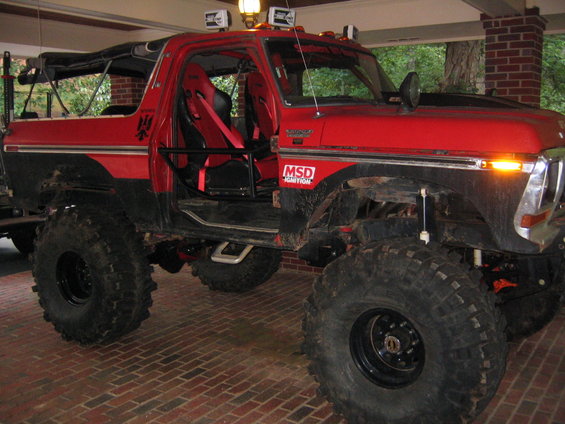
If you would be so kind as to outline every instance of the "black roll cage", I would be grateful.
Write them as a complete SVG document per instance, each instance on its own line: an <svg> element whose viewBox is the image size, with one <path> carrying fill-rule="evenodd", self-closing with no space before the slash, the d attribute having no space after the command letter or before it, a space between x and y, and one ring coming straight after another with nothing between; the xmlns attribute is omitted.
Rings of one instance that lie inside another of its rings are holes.
<svg viewBox="0 0 565 424"><path fill-rule="evenodd" d="M224 149L214 148L192 149L184 148L172 148L162 147L158 148L158 152L181 183L188 192L197 196L211 200L242 201L249 201L262 202L271 201L270 196L262 196L258 191L254 173L254 158L259 154L270 149L268 144L255 149L228 148ZM177 167L171 157L171 155L190 154L204 154L213 155L223 155L227 154L241 157L246 160L248 167L249 186L247 195L238 196L228 195L211 195L206 192L193 187L188 184L182 174L180 168Z"/></svg>

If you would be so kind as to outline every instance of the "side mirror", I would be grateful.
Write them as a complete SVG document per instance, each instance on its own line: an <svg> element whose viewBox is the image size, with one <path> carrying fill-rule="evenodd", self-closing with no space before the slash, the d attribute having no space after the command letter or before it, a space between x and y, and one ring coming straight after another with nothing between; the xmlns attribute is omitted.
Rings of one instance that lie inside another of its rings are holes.
<svg viewBox="0 0 565 424"><path fill-rule="evenodd" d="M402 101L402 105L407 109L411 111L417 107L419 103L421 91L419 78L417 72L409 72L403 81L400 87L400 96Z"/></svg>

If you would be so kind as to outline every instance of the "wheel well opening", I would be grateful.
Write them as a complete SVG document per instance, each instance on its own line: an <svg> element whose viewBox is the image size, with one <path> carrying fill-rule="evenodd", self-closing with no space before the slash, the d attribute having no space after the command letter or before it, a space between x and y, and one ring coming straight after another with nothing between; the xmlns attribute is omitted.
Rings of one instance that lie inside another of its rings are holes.
<svg viewBox="0 0 565 424"><path fill-rule="evenodd" d="M429 194L432 204L431 214L432 218L431 229L432 239L448 245L495 249L491 230L478 210L464 195L444 186L414 179L394 177L365 177L348 181L332 192L313 214L308 229L308 244L319 246L335 246L336 240L347 245L363 244L372 241L396 237L417 237L421 230L420 208L418 198L422 188ZM302 251L315 251L320 248L310 246Z"/></svg>

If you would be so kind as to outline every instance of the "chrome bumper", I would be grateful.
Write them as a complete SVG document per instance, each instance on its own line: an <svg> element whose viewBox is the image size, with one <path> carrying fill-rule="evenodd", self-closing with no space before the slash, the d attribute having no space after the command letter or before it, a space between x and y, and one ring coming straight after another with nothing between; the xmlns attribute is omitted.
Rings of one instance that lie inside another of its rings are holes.
<svg viewBox="0 0 565 424"><path fill-rule="evenodd" d="M545 151L540 155L533 168L527 185L514 217L514 228L521 237L539 245L542 250L552 244L565 224L565 148L558 148Z"/></svg>

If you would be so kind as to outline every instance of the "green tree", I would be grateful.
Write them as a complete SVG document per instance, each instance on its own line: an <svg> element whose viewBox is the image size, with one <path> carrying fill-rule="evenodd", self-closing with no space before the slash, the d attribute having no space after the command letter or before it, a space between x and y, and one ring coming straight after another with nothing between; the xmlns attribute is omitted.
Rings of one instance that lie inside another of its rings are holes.
<svg viewBox="0 0 565 424"><path fill-rule="evenodd" d="M384 47L372 50L387 73L398 87L407 73L411 71L419 72L423 92L440 92L441 82L443 78L446 48L446 44L429 44L423 45ZM541 107L547 109L565 113L565 35L545 35L544 40L544 46L542 66L541 99Z"/></svg>
<svg viewBox="0 0 565 424"><path fill-rule="evenodd" d="M99 82L101 75L90 75L61 81L59 91L63 102L66 106L71 114L79 114L86 108L91 97ZM111 102L111 85L109 76L106 76L97 93L87 114L88 115L99 115Z"/></svg>
<svg viewBox="0 0 565 424"><path fill-rule="evenodd" d="M228 75L218 76L210 78L213 85L218 89L222 91L231 96L232 104L232 108L230 114L232 117L237 116L238 108L239 84L237 80L237 74L232 74Z"/></svg>
<svg viewBox="0 0 565 424"><path fill-rule="evenodd" d="M63 102L71 114L77 114L82 112L86 107L91 96L99 81L100 75L89 75L60 81L58 91ZM37 112L40 117L46 117L48 93L52 92L51 87L46 82L41 84L36 84L26 106L26 111L30 111ZM97 94L87 115L97 115L106 107L110 105L111 97L110 99L111 90L110 79L106 77ZM14 82L14 109L16 117L21 115L25 103L28 98L31 87L31 85L20 85L16 78ZM10 73L15 76L19 75L25 66L25 61L21 60L13 60L11 64ZM54 95L53 95L53 109L54 115L63 113ZM4 104L0 101L0 113L4 112Z"/></svg>
<svg viewBox="0 0 565 424"><path fill-rule="evenodd" d="M484 42L480 40L464 41L450 42L446 43L446 51L444 65L444 76L439 88L441 92L477 93L479 89L478 85L479 79L484 73L481 68L481 63L484 63Z"/></svg>
<svg viewBox="0 0 565 424"><path fill-rule="evenodd" d="M348 69L326 68L315 68L309 70L310 80L304 75L303 86L303 91L306 96L310 96L314 94L318 96L326 97L339 96L347 96L363 98L367 99L372 97L368 88ZM310 86L311 80L312 86Z"/></svg>
<svg viewBox="0 0 565 424"><path fill-rule="evenodd" d="M408 72L414 71L418 72L421 81L422 91L427 92L438 92L443 79L446 48L446 44L429 44L398 46L377 48L372 50L378 60L398 88Z"/></svg>
<svg viewBox="0 0 565 424"><path fill-rule="evenodd" d="M565 35L546 35L544 41L542 67L541 104L542 108L550 109L565 114Z"/></svg>

